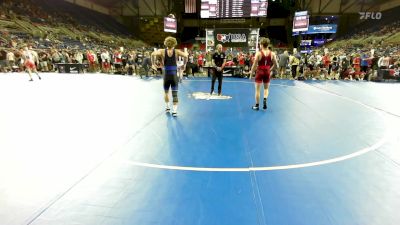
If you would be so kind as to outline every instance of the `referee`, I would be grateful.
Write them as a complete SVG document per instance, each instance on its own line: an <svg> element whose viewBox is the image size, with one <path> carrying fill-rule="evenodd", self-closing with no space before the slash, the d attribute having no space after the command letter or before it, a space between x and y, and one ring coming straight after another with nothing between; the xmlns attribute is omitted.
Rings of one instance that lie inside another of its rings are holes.
<svg viewBox="0 0 400 225"><path fill-rule="evenodd" d="M223 70L225 66L226 62L226 56L224 52L222 52L222 46L223 45L219 44L216 46L217 52L214 53L212 57L212 64L214 68L213 74L212 77L212 81L210 95L212 95L214 91L214 85L217 78L218 78L218 93L219 97L221 95L222 87Z"/></svg>

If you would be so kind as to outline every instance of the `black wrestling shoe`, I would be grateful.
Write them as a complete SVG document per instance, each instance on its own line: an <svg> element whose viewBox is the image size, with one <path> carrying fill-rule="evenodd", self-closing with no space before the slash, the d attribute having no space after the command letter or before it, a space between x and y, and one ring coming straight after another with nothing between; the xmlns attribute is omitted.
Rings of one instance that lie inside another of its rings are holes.
<svg viewBox="0 0 400 225"><path fill-rule="evenodd" d="M257 105L253 106L252 107L253 110L257 110L258 111L259 110L259 106Z"/></svg>
<svg viewBox="0 0 400 225"><path fill-rule="evenodd" d="M177 112L172 112L172 116L175 117L177 117Z"/></svg>
<svg viewBox="0 0 400 225"><path fill-rule="evenodd" d="M267 108L267 102L268 101L264 100L263 105L263 110L266 110Z"/></svg>
<svg viewBox="0 0 400 225"><path fill-rule="evenodd" d="M166 113L169 113L170 112L170 108L168 106L165 110Z"/></svg>
<svg viewBox="0 0 400 225"><path fill-rule="evenodd" d="M33 79L28 80L31 81L33 81Z"/></svg>

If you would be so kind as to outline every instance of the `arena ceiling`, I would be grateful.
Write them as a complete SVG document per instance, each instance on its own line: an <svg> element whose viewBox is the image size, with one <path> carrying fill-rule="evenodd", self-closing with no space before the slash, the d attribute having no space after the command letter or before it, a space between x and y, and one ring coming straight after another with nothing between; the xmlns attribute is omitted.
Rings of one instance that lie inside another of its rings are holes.
<svg viewBox="0 0 400 225"><path fill-rule="evenodd" d="M314 15L335 15L350 14L368 11L371 12L383 11L400 5L400 0L298 0L297 2L300 9L310 11Z"/></svg>
<svg viewBox="0 0 400 225"><path fill-rule="evenodd" d="M96 10L96 8L92 5L96 5L103 10L100 11L115 16L135 16L152 17L150 16L161 17L167 15L173 11L175 5L183 5L186 0L65 0L67 1ZM298 10L308 10L313 15L334 15L351 14L368 11L373 12L382 11L399 6L400 6L400 0L269 0L282 3L292 2L295 1ZM198 3L201 0L197 0Z"/></svg>
<svg viewBox="0 0 400 225"><path fill-rule="evenodd" d="M111 11L111 14L122 16L163 16L167 15L172 11L174 3L178 2L180 1L166 0L89 0L92 2L99 5L103 6L107 8Z"/></svg>

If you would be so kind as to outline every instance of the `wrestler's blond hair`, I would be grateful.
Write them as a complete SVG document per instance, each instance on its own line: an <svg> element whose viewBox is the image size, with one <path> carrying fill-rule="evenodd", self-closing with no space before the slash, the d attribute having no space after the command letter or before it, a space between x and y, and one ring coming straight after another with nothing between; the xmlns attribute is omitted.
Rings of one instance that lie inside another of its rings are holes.
<svg viewBox="0 0 400 225"><path fill-rule="evenodd" d="M267 48L268 47L270 43L270 39L268 38L262 37L260 40L260 45L261 45L265 48Z"/></svg>
<svg viewBox="0 0 400 225"><path fill-rule="evenodd" d="M177 41L176 38L169 36L165 38L164 44L166 47L170 49L175 47L177 45Z"/></svg>

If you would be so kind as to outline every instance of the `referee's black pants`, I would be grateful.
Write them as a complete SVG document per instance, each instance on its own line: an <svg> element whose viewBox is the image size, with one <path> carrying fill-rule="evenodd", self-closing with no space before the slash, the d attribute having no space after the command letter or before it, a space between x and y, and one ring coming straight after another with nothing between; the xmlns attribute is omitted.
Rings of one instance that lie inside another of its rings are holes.
<svg viewBox="0 0 400 225"><path fill-rule="evenodd" d="M214 87L216 79L218 78L218 94L221 94L222 88L223 71L218 71L215 69L214 68L214 72L212 76L211 92L209 93L213 93L214 91Z"/></svg>

